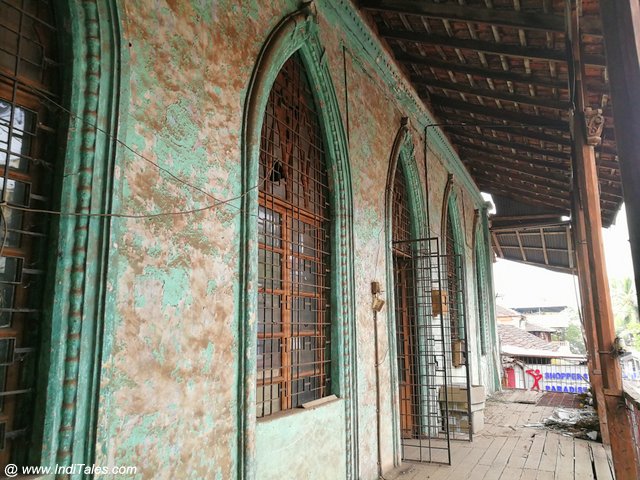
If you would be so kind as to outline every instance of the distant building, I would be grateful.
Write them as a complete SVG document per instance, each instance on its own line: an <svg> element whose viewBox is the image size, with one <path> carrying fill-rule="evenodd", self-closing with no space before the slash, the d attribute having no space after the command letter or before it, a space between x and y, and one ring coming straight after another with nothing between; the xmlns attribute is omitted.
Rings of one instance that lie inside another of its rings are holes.
<svg viewBox="0 0 640 480"><path fill-rule="evenodd" d="M498 329L503 372L503 387L569 393L586 393L589 386L589 379L585 356L570 353L567 342L549 342L521 328L506 324L498 324Z"/></svg>
<svg viewBox="0 0 640 480"><path fill-rule="evenodd" d="M524 315L514 310L498 305L496 305L496 319L498 324L503 324L511 325L516 327L521 328L525 319Z"/></svg>
<svg viewBox="0 0 640 480"><path fill-rule="evenodd" d="M565 333L571 322L571 310L566 306L551 306L547 307L540 306L536 307L520 307L512 309L526 317L526 330L542 338L548 337L550 341L554 340L565 341Z"/></svg>
<svg viewBox="0 0 640 480"><path fill-rule="evenodd" d="M500 350L501 354L525 359L531 357L547 357L550 352L557 352L557 346L534 335L521 328L512 325L504 324L498 324L498 330L500 341Z"/></svg>
<svg viewBox="0 0 640 480"><path fill-rule="evenodd" d="M548 342L552 342L552 333L556 333L556 330L548 327L542 326L538 324L526 320L525 325L525 330L530 333Z"/></svg>

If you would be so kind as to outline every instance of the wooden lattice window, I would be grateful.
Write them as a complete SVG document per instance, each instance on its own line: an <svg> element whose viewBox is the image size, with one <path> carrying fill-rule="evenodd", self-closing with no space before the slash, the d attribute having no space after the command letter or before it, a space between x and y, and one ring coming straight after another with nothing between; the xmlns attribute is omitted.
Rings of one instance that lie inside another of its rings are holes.
<svg viewBox="0 0 640 480"><path fill-rule="evenodd" d="M258 232L259 240L259 274L257 361L257 417L264 417L329 395L331 390L331 326L329 288L330 244L328 236L330 210L325 155L318 115L308 80L299 56L294 54L285 64L277 76L268 100L262 129L259 166L260 178Z"/></svg>
<svg viewBox="0 0 640 480"><path fill-rule="evenodd" d="M33 427L37 360L43 321L42 306L48 248L48 224L46 216L28 210L51 208L51 180L54 175L58 119L47 97L58 101L56 30L51 5L46 1L0 1L0 175L0 200L6 202L0 224L0 468L9 463L24 464L28 455ZM11 206L27 209L18 210Z"/></svg>

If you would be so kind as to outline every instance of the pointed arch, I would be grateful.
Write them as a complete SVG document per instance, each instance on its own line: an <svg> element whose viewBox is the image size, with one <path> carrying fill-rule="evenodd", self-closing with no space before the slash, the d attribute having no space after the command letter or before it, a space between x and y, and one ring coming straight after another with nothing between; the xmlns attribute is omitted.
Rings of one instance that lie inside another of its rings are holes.
<svg viewBox="0 0 640 480"><path fill-rule="evenodd" d="M403 175L409 221L409 235L412 239L423 238L427 236L427 225L425 213L425 202L418 169L414 153L414 143L409 127L408 119L404 116L394 139L389 161L385 192L385 232L387 284L386 288L389 307L387 310L389 318L388 323L389 364L390 372L390 397L392 401L392 420L394 464L399 464L401 459L400 431L401 427L398 370L398 365L396 361L398 348L396 331L397 325L394 305L396 305L394 277L394 260L392 246L392 242L394 238L393 224L394 212L394 188L397 184L397 175Z"/></svg>
<svg viewBox="0 0 640 480"><path fill-rule="evenodd" d="M466 290L464 274L465 261L464 240L464 233L462 229L462 223L456 193L454 189L454 179L453 174L449 174L443 197L441 225L441 250L446 258L445 274L447 278L447 285L449 309L452 359L454 368L467 364L467 375L469 370L467 314L467 306L463 295Z"/></svg>
<svg viewBox="0 0 640 480"><path fill-rule="evenodd" d="M462 224L458 205L457 196L454 190L454 174L448 174L447 182L445 186L443 197L441 220L441 250L445 253L448 241L447 228L448 222L451 228L452 237L454 241L454 245L455 253L461 257L464 262L464 233L462 230Z"/></svg>
<svg viewBox="0 0 640 480"><path fill-rule="evenodd" d="M474 277L476 289L477 319L477 336L479 337L480 353L481 356L486 356L488 349L488 309L487 304L488 300L487 285L487 276L485 260L486 256L484 240L480 218L480 209L475 209L472 234Z"/></svg>
<svg viewBox="0 0 640 480"><path fill-rule="evenodd" d="M485 385L490 387L493 391L500 389L500 382L499 365L500 359L497 347L497 335L495 319L495 305L493 291L492 255L491 251L488 220L488 210L491 204L485 202L480 209L475 210L474 219L474 237L472 245L474 245L474 261L478 295L482 304L478 310L480 324L478 332L484 340L484 348L480 349L484 356L485 365L479 365L481 371L486 368L487 376Z"/></svg>
<svg viewBox="0 0 640 480"><path fill-rule="evenodd" d="M332 328L337 341L333 342L332 391L344 400L345 412L346 471L348 478L358 478L357 426L357 394L353 255L352 193L346 137L333 84L318 35L318 28L312 4L307 4L301 9L285 17L270 34L257 59L249 85L244 108L242 131L242 181L243 195L240 246L240 307L238 311L239 341L238 400L239 418L238 441L238 478L251 478L255 476L255 433L256 425L255 410L257 310L258 249L257 244L258 183L259 179L258 165L260 140L263 119L268 97L276 77L284 64L294 53L298 54L304 67L317 104L321 130L325 146L330 195L330 206L332 214L330 232L332 285L330 300L335 307L332 311Z"/></svg>

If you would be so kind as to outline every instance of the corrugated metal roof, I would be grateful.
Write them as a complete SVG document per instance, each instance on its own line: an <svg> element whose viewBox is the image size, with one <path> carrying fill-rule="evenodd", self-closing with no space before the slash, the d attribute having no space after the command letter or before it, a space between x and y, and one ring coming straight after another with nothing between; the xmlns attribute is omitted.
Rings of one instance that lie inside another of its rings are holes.
<svg viewBox="0 0 640 480"><path fill-rule="evenodd" d="M492 217L492 225L491 229L493 249L498 257L505 259L536 266L540 266L551 270L566 273L575 273L574 250L570 224L565 222L543 225L534 225L537 220L543 220L536 215L527 222L525 217L518 217L519 221L515 225L505 219L514 217Z"/></svg>

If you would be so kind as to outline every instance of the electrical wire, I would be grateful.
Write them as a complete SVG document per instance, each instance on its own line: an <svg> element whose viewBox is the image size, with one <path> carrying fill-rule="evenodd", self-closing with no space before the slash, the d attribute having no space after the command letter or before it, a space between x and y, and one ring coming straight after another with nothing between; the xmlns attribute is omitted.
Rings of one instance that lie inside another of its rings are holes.
<svg viewBox="0 0 640 480"><path fill-rule="evenodd" d="M201 193L214 200L214 203L192 209L144 214L112 213L72 212L64 212L47 209L34 209L10 204L5 201L1 202L3 223L6 231L7 225L4 221L6 208L14 210L69 217L92 217L115 218L144 219L193 214L213 209L222 206L231 206L241 211L242 209L230 203L243 198L252 191L262 186L268 180L275 163L265 175L263 181L237 196L221 200L201 188L182 179L169 170L138 152L123 141L87 119L72 112L56 101L44 92L25 83L7 76L0 71L0 76L3 76L34 92L61 111L102 133L110 139L135 155L168 175L175 181ZM8 233L4 233L5 240ZM0 256L3 249L0 247Z"/></svg>
<svg viewBox="0 0 640 480"><path fill-rule="evenodd" d="M192 189L197 191L218 202L221 201L214 196L201 188L182 179L166 168L162 166L135 150L126 143L99 126L80 115L74 113L59 103L46 93L32 86L7 75L0 71L0 77L4 77L35 93L44 100L70 116L70 118L79 120L80 122L93 128L100 132L136 156L147 162L168 175L176 181Z"/></svg>
<svg viewBox="0 0 640 480"><path fill-rule="evenodd" d="M12 77L0 72L0 77L4 77L37 94L46 102L80 122L93 128L136 156L163 172L175 181L212 199L214 203L192 209L143 214L75 212L64 212L47 209L33 209L10 204L2 201L0 207L4 233L4 238L0 248L0 257L5 245L8 229L5 221L6 217L6 209L25 211L35 213L73 217L91 217L114 218L145 219L193 214L224 206L232 206L241 212L242 208L230 204L235 201L243 198L252 191L261 187L268 179L271 172L267 172L263 181L237 196L222 200L201 188L181 178L166 168L134 149L125 142L93 122L71 111L52 98L50 94ZM431 123L426 127L453 127L474 128L478 127L491 128L521 128L544 127L544 124L537 125L515 124L510 125L475 122L468 122L450 123ZM385 227L383 227L378 234L378 250L376 254L376 259L379 255L380 243L380 236Z"/></svg>

